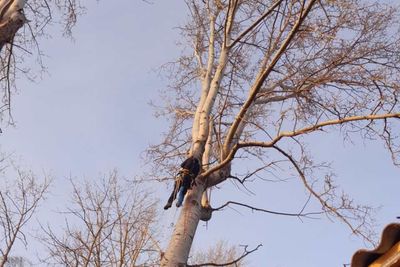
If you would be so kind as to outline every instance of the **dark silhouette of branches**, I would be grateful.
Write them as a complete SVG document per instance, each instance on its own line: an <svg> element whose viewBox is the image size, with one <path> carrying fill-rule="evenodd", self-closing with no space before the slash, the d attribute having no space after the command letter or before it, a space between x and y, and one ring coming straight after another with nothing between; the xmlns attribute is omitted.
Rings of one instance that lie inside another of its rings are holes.
<svg viewBox="0 0 400 267"><path fill-rule="evenodd" d="M309 218L316 218L311 216L316 215L320 215L325 213L323 212L304 212L303 209L298 213L291 213L279 212L265 209L259 208L253 206L238 202L233 201L229 201L224 204L216 208L212 208L212 211L219 211L230 205L235 205L244 207L249 209L253 211L265 212L266 213L277 215L288 216L302 218L300 217Z"/></svg>
<svg viewBox="0 0 400 267"><path fill-rule="evenodd" d="M46 178L42 181L35 176L31 171L24 171L7 161L10 167L2 171L2 178L0 184L0 266L7 266L12 251L15 245L19 242L25 246L27 245L26 230L28 224L36 212L40 204L43 202L49 187L50 179Z"/></svg>

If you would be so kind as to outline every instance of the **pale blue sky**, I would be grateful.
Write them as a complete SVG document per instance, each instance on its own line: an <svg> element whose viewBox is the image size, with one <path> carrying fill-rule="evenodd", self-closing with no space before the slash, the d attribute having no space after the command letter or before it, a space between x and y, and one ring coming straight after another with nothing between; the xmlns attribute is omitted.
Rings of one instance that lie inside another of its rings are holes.
<svg viewBox="0 0 400 267"><path fill-rule="evenodd" d="M154 119L152 109L147 103L158 96L158 90L166 86L167 81L160 78L155 71L160 65L173 59L180 52L175 42L179 39L178 31L173 28L184 21L186 10L183 1L158 1L151 5L141 1L120 0L116 1L88 1L88 11L80 20L74 31L75 41L71 42L55 30L52 39L42 41L41 46L48 56L45 60L50 74L36 84L22 79L18 81L19 95L14 97L13 112L17 127L7 127L1 136L3 151L14 151L24 165L38 173L49 172L55 177L53 192L43 209L50 222L54 221L54 208L69 196L65 189L66 177L95 177L116 167L123 176L131 177L141 174L143 165L139 154L151 143L156 143L165 129L165 121ZM353 236L344 224L326 219L301 221L295 218L259 214L240 209L240 213L228 209L224 212L216 213L206 228L202 222L195 238L194 248L204 249L222 239L232 244L248 244L251 248L262 242L263 247L247 258L250 266L286 267L339 266L350 261L351 254L364 246L363 241ZM338 174L337 181L360 203L381 206L377 219L378 231L400 214L399 169L391 165L390 157L379 141L365 145L360 140L354 145L343 143L339 135L312 135L313 144L308 147L318 159L333 162ZM213 205L217 206L228 200L244 201L265 208L295 213L304 202L303 189L294 182L273 184L257 183L249 185L258 195L250 197L236 190L232 183L228 182L213 193ZM157 184L156 190L161 193L160 214L161 226L166 240L171 230L170 224L177 218L176 207L164 212L161 207L168 193L165 185Z"/></svg>

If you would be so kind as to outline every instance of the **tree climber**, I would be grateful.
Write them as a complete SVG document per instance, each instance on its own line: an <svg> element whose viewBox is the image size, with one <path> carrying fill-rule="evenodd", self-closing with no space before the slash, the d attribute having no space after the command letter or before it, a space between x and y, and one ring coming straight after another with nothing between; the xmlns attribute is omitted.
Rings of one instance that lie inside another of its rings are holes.
<svg viewBox="0 0 400 267"><path fill-rule="evenodd" d="M172 206L172 203L177 196L178 198L176 204L177 207L180 207L182 205L184 197L188 189L190 189L193 184L195 184L195 179L200 171L200 164L198 159L192 156L188 158L180 165L181 167L176 177L175 176L174 188L169 198L167 203L164 207L165 211Z"/></svg>

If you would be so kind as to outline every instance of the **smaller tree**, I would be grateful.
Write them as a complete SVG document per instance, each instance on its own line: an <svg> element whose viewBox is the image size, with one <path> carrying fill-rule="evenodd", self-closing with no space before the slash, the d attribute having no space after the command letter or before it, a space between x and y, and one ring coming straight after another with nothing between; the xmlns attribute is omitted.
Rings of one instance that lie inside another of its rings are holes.
<svg viewBox="0 0 400 267"><path fill-rule="evenodd" d="M26 258L18 256L14 256L12 257L8 257L8 260L5 266L6 267L25 267L32 266L32 265Z"/></svg>
<svg viewBox="0 0 400 267"><path fill-rule="evenodd" d="M192 264L187 265L191 267L210 266L222 266L239 267L243 267L248 266L244 260L245 257L258 249L262 245L258 245L255 249L248 250L248 246L243 246L242 252L239 246L229 246L227 242L219 241L212 247L211 247L206 251L201 251L195 252L193 256L189 260Z"/></svg>
<svg viewBox="0 0 400 267"><path fill-rule="evenodd" d="M49 254L46 263L68 266L154 266L160 258L160 250L158 246L158 242L154 237L154 223L156 219L156 210L155 201L150 198L150 194L140 188L137 183L124 182L118 178L117 173L113 172L109 177L103 179L99 182L86 182L79 184L71 181L73 189L72 207L67 209L63 232L56 231L49 227L43 228L45 235L42 239L48 250Z"/></svg>
<svg viewBox="0 0 400 267"><path fill-rule="evenodd" d="M14 172L7 170L6 165L9 159L3 158L1 162L2 166L2 176L0 180L0 267L9 266L13 262L15 263L15 257L10 257L12 250L19 241L25 246L27 245L26 233L25 230L27 225L30 221L37 210L38 206L45 197L51 180L47 178L41 181L30 171L26 172L21 170L17 167L13 167ZM7 176L12 173L17 175L11 179Z"/></svg>

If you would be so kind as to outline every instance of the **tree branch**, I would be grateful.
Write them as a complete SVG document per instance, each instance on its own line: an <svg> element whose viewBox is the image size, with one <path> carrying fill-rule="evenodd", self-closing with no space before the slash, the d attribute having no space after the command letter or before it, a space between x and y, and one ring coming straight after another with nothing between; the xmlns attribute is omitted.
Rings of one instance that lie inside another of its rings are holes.
<svg viewBox="0 0 400 267"><path fill-rule="evenodd" d="M234 158L237 152L240 148L251 147L273 147L277 143L284 137L293 137L308 133L313 132L327 126L337 125L354 121L386 119L391 118L396 118L400 119L400 113L391 113L387 114L366 115L362 116L353 116L340 119L327 121L303 128L299 130L290 132L283 132L269 142L262 142L252 141L239 143L233 146L228 154L222 162L210 169L200 175L199 177L207 177L228 165ZM209 178L207 186L212 186L217 184L221 181L211 181Z"/></svg>
<svg viewBox="0 0 400 267"><path fill-rule="evenodd" d="M257 247L249 251L247 251L247 246L245 246L245 249L242 255L236 259L230 262L222 264L213 263L209 263L190 265L186 265L189 267L194 267L211 266L229 266L234 264L237 263L250 254L254 252L260 248L261 246L262 248L262 244L259 244Z"/></svg>
<svg viewBox="0 0 400 267"><path fill-rule="evenodd" d="M303 11L303 7L296 22L292 28L288 35L278 50L273 57L267 68L260 73L251 89L250 90L248 98L242 106L230 128L225 141L224 148L224 154L228 154L228 152L235 134L245 115L253 103L256 97L264 82L272 71L279 60L291 42L293 38L297 32L302 23L309 13L316 0L311 0Z"/></svg>
<svg viewBox="0 0 400 267"><path fill-rule="evenodd" d="M263 209L252 206L238 202L232 201L228 201L223 205L217 208L213 208L212 211L217 211L221 210L231 204L240 206L248 208L252 210L253 211L258 211L276 215L286 216L297 217L303 217L312 218L311 215L319 215L324 213L322 212L313 212L303 213L304 208L298 213L289 213L273 211L265 209Z"/></svg>
<svg viewBox="0 0 400 267"><path fill-rule="evenodd" d="M324 127L329 126L347 123L349 122L367 120L384 120L390 118L396 118L400 119L400 113L391 113L387 114L379 114L373 115L375 114L360 116L353 116L335 120L331 120L322 122L311 126L306 127L296 131L288 132L282 132L270 142L260 142L254 141L239 143L239 148L246 147L254 146L265 147L271 147L273 146L284 137L293 137L313 132L319 130Z"/></svg>
<svg viewBox="0 0 400 267"><path fill-rule="evenodd" d="M262 22L266 17L272 13L277 6L281 4L282 0L278 0L266 11L251 25L245 30L241 33L239 35L230 45L229 43L229 47L232 47L237 43L245 36Z"/></svg>
<svg viewBox="0 0 400 267"><path fill-rule="evenodd" d="M361 223L361 225L355 227L349 220L346 216L339 211L339 209L345 209L352 210L356 211L356 209L350 206L345 206L337 208L327 202L329 201L324 199L323 200L322 196L315 191L308 182L305 175L303 171L298 164L291 155L286 152L277 146L272 147L284 156L284 157L288 159L291 164L293 165L300 177L305 187L309 192L312 195L319 201L321 205L323 210L325 210L327 214L332 214L341 220L352 230L353 234L359 235L363 237L367 241L372 244L374 243L370 236L366 235L360 228L365 223L364 219ZM363 211L365 217L368 215L367 212ZM341 200L344 201L344 199Z"/></svg>

